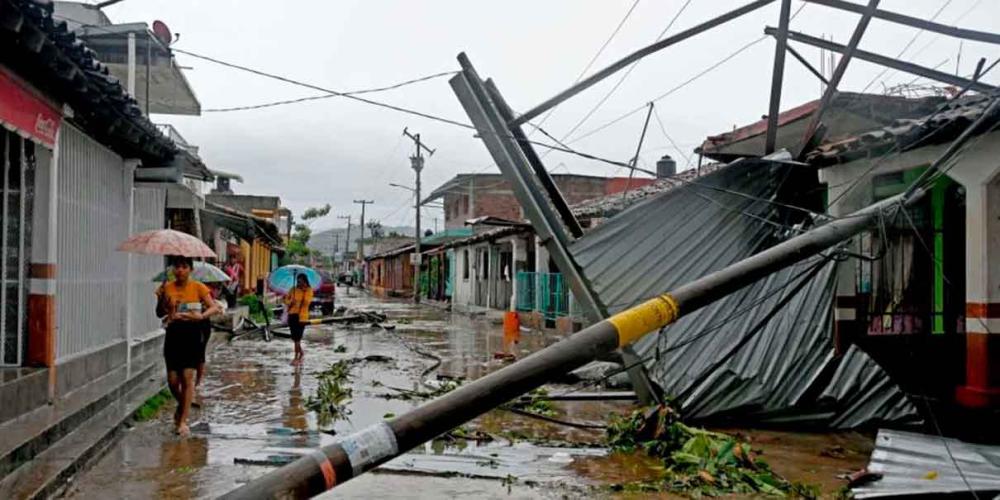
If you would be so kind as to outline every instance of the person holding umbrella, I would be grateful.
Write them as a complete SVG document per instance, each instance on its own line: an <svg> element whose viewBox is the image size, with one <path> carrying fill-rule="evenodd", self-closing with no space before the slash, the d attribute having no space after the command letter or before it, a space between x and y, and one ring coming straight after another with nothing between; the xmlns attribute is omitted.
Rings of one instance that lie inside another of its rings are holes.
<svg viewBox="0 0 1000 500"><path fill-rule="evenodd" d="M286 293L283 301L286 307L290 332L294 345L294 357L291 365L300 365L304 357L304 352L301 346L301 341L304 335L305 323L309 318L309 310L313 297L313 291L306 274L296 274L295 279L295 286Z"/></svg>
<svg viewBox="0 0 1000 500"><path fill-rule="evenodd" d="M205 320L221 311L207 286L191 278L193 263L190 257L174 256L170 258L175 279L166 282L159 288L157 293L165 313L166 336L164 342L164 356L167 369L168 386L178 403L174 421L177 433L185 437L190 434L188 421L196 387L196 375L199 365L204 364L204 351L202 341Z"/></svg>
<svg viewBox="0 0 1000 500"><path fill-rule="evenodd" d="M216 253L196 236L170 229L157 229L134 234L117 246L118 251L143 254L169 256L174 269L174 280L165 282L157 291L157 315L165 318L166 328L164 351L169 387L178 404L175 416L176 432L184 437L191 433L187 423L194 394L196 370L202 356L201 343L201 321L219 312L219 308L211 298L208 287L190 278L193 266L192 257L214 258Z"/></svg>

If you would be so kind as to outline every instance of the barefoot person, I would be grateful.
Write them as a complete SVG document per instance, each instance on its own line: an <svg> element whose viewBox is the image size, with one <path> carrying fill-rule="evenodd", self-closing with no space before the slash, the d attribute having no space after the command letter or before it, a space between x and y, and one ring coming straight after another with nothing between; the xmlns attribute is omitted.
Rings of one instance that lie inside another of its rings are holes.
<svg viewBox="0 0 1000 500"><path fill-rule="evenodd" d="M288 323L294 346L294 356L292 365L301 365L304 355L301 345L301 341L304 333L305 323L309 318L309 310L313 297L313 292L308 282L306 275L299 273L296 277L296 286L285 295L284 300L287 309Z"/></svg>
<svg viewBox="0 0 1000 500"><path fill-rule="evenodd" d="M177 433L186 437L190 432L188 421L195 390L197 368L204 360L204 352L201 346L204 320L219 312L219 308L213 299L207 286L190 278L192 267L192 259L185 257L172 257L171 261L174 271L175 280L163 284L157 292L165 309L166 334L164 344L164 356L167 369L168 385L178 404L175 414L175 424Z"/></svg>

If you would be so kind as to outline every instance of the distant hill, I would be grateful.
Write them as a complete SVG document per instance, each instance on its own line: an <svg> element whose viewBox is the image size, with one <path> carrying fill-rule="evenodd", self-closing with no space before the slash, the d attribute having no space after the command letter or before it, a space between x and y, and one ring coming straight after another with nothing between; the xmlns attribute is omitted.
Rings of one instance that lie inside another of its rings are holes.
<svg viewBox="0 0 1000 500"><path fill-rule="evenodd" d="M347 236L347 228L334 228L318 232L313 234L308 244L309 248L320 251L325 254L331 254L336 237L333 235L339 235L339 249L343 252ZM401 227L385 227L383 232L387 235L395 232L405 236L413 236L415 229L411 226L403 226ZM360 227L352 225L350 233L351 240L349 251L357 249L357 239L360 238ZM369 231L366 227L365 232L366 237L370 237Z"/></svg>

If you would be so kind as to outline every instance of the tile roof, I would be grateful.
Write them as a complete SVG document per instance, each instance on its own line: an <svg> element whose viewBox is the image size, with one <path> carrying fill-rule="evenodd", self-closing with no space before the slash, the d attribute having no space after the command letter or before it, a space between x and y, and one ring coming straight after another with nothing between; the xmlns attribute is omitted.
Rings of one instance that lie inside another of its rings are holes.
<svg viewBox="0 0 1000 500"><path fill-rule="evenodd" d="M938 107L936 111L928 115L913 119L900 119L887 126L859 134L841 141L822 145L808 155L807 162L817 166L829 166L887 152L897 148L902 152L924 146L943 143L954 139L985 111L990 99L987 95L973 95L946 102ZM982 133L1000 122L1000 111L984 123L984 129L975 133Z"/></svg>
<svg viewBox="0 0 1000 500"><path fill-rule="evenodd" d="M146 160L155 165L170 161L176 153L176 146L146 118L133 98L129 96L120 83L98 59L95 52L90 49L69 30L66 22L54 19L52 3L29 0L0 0L0 62L48 95L70 106L74 113L72 121L92 136L122 156Z"/></svg>

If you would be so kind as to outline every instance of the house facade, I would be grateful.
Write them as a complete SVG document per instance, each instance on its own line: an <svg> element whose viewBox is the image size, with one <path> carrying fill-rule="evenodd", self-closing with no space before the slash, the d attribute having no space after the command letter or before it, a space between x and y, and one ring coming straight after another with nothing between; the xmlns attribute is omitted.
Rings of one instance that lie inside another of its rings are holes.
<svg viewBox="0 0 1000 500"><path fill-rule="evenodd" d="M943 400L954 400L968 408L1000 408L1000 263L1000 154L1000 132L980 132L933 183L919 202L852 242L853 253L873 258L847 260L838 270L835 311L838 349L853 345L862 347L914 393L928 393ZM839 142L824 145L810 155L809 162L819 168L820 181L828 187L827 202L830 215L841 216L906 190L947 147L986 108L987 96L973 96L951 101L922 118L868 131ZM986 124L1000 123L1000 116L990 116Z"/></svg>

